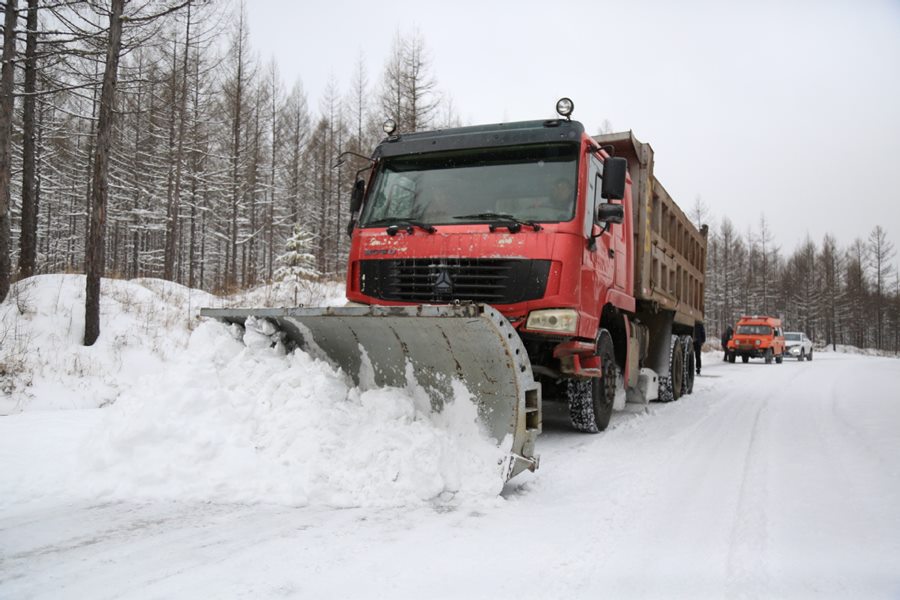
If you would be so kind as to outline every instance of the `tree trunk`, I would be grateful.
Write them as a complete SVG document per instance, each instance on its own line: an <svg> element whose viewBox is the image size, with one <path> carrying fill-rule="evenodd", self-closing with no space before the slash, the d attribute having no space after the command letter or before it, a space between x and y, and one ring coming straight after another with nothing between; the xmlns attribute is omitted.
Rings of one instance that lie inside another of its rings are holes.
<svg viewBox="0 0 900 600"><path fill-rule="evenodd" d="M168 208L167 232L165 245L164 268L164 279L175 281L179 279L175 274L176 244L176 236L179 229L181 181L184 150L184 134L186 117L187 97L187 81L191 20L191 3L188 1L184 52L180 90L180 96L178 102L173 102L173 112L177 103L179 116L177 130L177 146L175 157L174 187ZM177 87L173 85L173 90Z"/></svg>
<svg viewBox="0 0 900 600"><path fill-rule="evenodd" d="M238 235L238 211L240 199L240 163L241 143L243 78L244 74L243 70L244 52L243 44L245 32L244 25L244 15L242 10L240 17L238 37L236 87L233 110L232 133L231 213L229 258L230 264L227 268L226 283L226 289L237 285L237 257Z"/></svg>
<svg viewBox="0 0 900 600"><path fill-rule="evenodd" d="M38 0L28 0L27 25L25 59L23 121L23 168L20 248L18 270L20 279L34 275L37 247L37 217L39 213L39 204L37 195L36 176L35 120L36 64Z"/></svg>
<svg viewBox="0 0 900 600"><path fill-rule="evenodd" d="M177 226L177 218L175 214L174 187L175 173L175 147L177 108L177 41L173 41L173 49L168 101L169 109L168 132L168 152L166 157L168 164L166 182L166 223L164 239L163 266L163 278L173 282L174 260L174 255Z"/></svg>
<svg viewBox="0 0 900 600"><path fill-rule="evenodd" d="M17 0L6 0L2 57L2 67L0 67L0 301L4 300L8 294L11 282L11 262L10 255L11 233L10 212L11 200L12 138L14 71L14 63L16 48L15 31L17 23Z"/></svg>
<svg viewBox="0 0 900 600"><path fill-rule="evenodd" d="M84 345L90 346L95 343L100 333L99 312L100 284L104 269L104 239L108 190L108 168L112 134L112 126L119 59L122 37L122 16L125 0L111 0L110 21L105 68L102 86L92 185L92 204L90 228L86 254L86 280L85 325Z"/></svg>
<svg viewBox="0 0 900 600"><path fill-rule="evenodd" d="M273 274L274 248L274 208L276 200L276 177L277 117L277 80L273 63L271 86L271 150L270 161L270 194L268 206L267 225L267 245L266 272L266 281L271 282Z"/></svg>

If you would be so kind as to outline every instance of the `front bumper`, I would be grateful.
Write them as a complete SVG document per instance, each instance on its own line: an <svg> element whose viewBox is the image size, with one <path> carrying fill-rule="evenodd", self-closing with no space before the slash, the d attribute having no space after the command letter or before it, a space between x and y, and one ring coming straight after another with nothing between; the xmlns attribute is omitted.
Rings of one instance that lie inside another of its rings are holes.
<svg viewBox="0 0 900 600"><path fill-rule="evenodd" d="M756 358L763 357L767 349L759 346L741 345L736 345L732 351L735 355L742 356L748 356L752 358Z"/></svg>

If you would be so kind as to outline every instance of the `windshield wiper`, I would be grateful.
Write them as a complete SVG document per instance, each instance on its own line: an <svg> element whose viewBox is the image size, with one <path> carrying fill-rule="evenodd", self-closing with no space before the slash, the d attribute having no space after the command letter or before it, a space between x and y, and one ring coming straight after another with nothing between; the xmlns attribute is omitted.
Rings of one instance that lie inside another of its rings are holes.
<svg viewBox="0 0 900 600"><path fill-rule="evenodd" d="M405 229L407 233L412 234L415 226L431 234L437 231L435 227L429 224L420 221L403 218L391 217L387 217L371 221L365 224L366 227L384 225L388 225L386 233L391 236L396 235L400 229Z"/></svg>
<svg viewBox="0 0 900 600"><path fill-rule="evenodd" d="M530 227L535 231L540 231L543 226L532 221L521 220L510 214L502 213L485 212L466 215L453 216L454 219L464 219L491 220L495 222L489 224L489 230L492 232L501 227L505 227L512 233L516 233L521 230L522 225Z"/></svg>

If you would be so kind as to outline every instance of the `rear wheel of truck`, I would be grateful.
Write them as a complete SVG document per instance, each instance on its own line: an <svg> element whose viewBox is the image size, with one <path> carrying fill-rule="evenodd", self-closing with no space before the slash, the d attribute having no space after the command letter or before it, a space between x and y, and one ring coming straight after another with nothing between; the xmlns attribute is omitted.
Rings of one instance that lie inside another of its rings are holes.
<svg viewBox="0 0 900 600"><path fill-rule="evenodd" d="M742 362L744 363L748 363L750 358L749 355L743 354L745 355L741 355Z"/></svg>
<svg viewBox="0 0 900 600"><path fill-rule="evenodd" d="M696 367L693 344L693 340L691 336L682 336L682 343L684 358L684 370L682 391L682 395L687 395L692 393L694 383Z"/></svg>
<svg viewBox="0 0 900 600"><path fill-rule="evenodd" d="M775 360L776 364L782 364L784 358L784 354L782 353L780 354L775 356Z"/></svg>
<svg viewBox="0 0 900 600"><path fill-rule="evenodd" d="M599 339L597 353L601 360L602 377L585 379L567 379L565 391L572 426L579 431L593 433L604 431L608 426L611 419L616 390L617 369L614 357L614 348L610 336L604 332Z"/></svg>
<svg viewBox="0 0 900 600"><path fill-rule="evenodd" d="M664 402L669 402L677 400L681 395L684 378L684 357L683 346L680 342L680 336L673 335L670 347L669 368L667 374L659 378L659 401Z"/></svg>
<svg viewBox="0 0 900 600"><path fill-rule="evenodd" d="M764 360L766 364L771 364L772 362L773 356L773 352L771 348L767 348L764 354Z"/></svg>

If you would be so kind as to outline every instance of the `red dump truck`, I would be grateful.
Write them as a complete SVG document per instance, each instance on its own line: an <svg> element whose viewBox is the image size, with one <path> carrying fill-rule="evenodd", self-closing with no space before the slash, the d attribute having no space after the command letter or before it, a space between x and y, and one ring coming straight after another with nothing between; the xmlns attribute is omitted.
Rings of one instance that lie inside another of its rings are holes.
<svg viewBox="0 0 900 600"><path fill-rule="evenodd" d="M451 399L450 381L459 380L471 391L487 431L509 453L501 468L504 479L539 465L534 442L542 427L542 402L565 402L575 429L594 433L606 429L618 397L620 402L673 401L692 390L694 372L691 333L703 316L706 228L697 230L653 175L654 151L630 132L591 136L571 117L571 102L564 99L557 106L561 118L410 133L392 131L373 151L368 177L357 181L351 201L350 246L347 280L348 306L336 308L205 309L202 314L235 323L267 321L279 329L278 335L336 364L360 382L359 372L373 373L376 384L404 386L411 376L430 392L435 411Z"/></svg>

